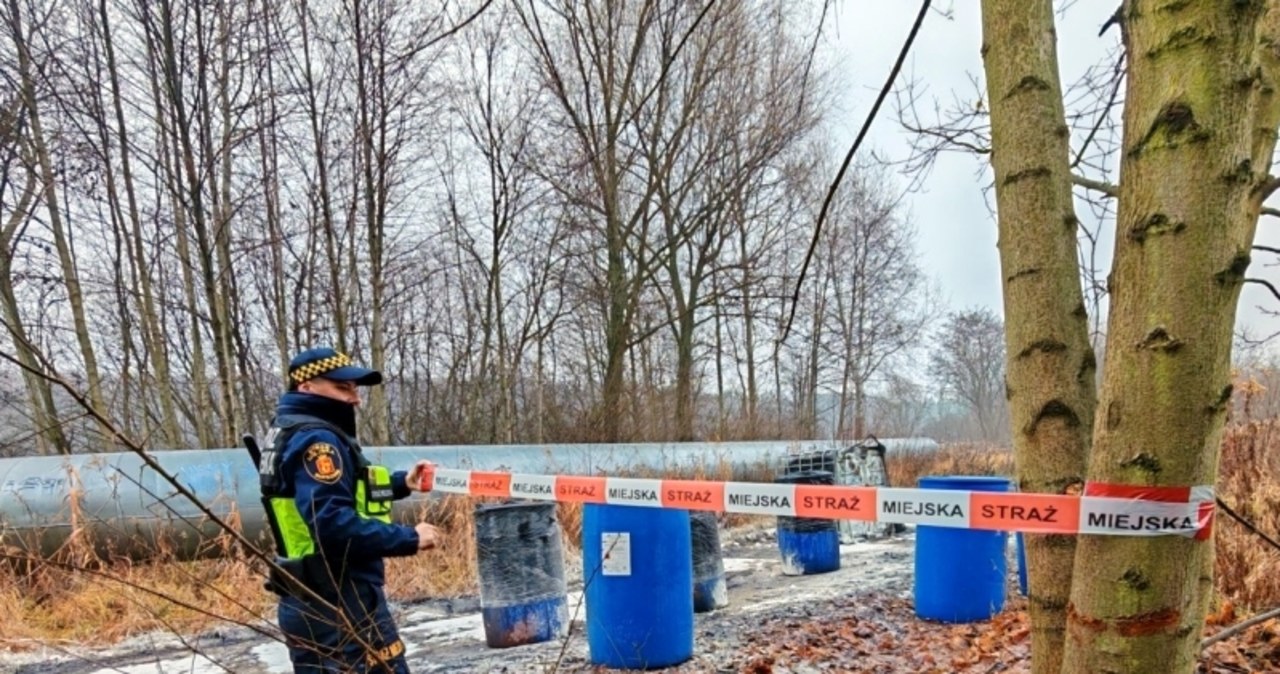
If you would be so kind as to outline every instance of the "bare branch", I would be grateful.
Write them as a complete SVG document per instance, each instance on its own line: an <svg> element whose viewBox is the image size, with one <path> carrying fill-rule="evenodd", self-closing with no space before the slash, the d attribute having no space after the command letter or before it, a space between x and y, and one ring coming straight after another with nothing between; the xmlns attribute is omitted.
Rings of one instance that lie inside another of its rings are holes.
<svg viewBox="0 0 1280 674"><path fill-rule="evenodd" d="M809 266L820 238L822 227L836 192L857 150L860 146L885 99L892 89L893 84L912 46L931 4L931 0L924 0L913 25L900 51L897 59L887 79L844 160L842 165L829 189L820 212L817 223L791 298L791 308L787 321L777 342L779 344L785 340L791 328L799 302L801 289Z"/></svg>
<svg viewBox="0 0 1280 674"><path fill-rule="evenodd" d="M1266 287L1277 300L1280 300L1280 291L1270 282L1264 279L1254 278L1245 278L1244 283L1254 283Z"/></svg>
<svg viewBox="0 0 1280 674"><path fill-rule="evenodd" d="M485 0L485 2L473 13L438 36L423 44L420 50L425 50L446 39L454 35L471 24L487 10L492 4L494 0Z"/></svg>
<svg viewBox="0 0 1280 674"><path fill-rule="evenodd" d="M912 139L910 153L907 158L899 161L881 160L887 163L902 164L905 172L916 176L919 182L942 153L957 152L979 156L990 155L990 128L983 87L975 76L970 75L969 79L973 92L952 93L952 102L944 108L940 103L934 101L931 119L922 119L919 111L922 94L914 80L894 90L894 104L900 126L910 133Z"/></svg>
<svg viewBox="0 0 1280 674"><path fill-rule="evenodd" d="M1124 63L1125 52L1122 50L1113 70L1110 94L1106 102L1095 117L1095 121L1078 150L1070 166L1074 169L1082 163L1089 147L1101 129L1116 104L1124 79L1125 70Z"/></svg>
<svg viewBox="0 0 1280 674"><path fill-rule="evenodd" d="M1280 176L1271 175L1257 188L1257 193L1256 198L1259 203L1263 202L1278 189L1280 189Z"/></svg>
<svg viewBox="0 0 1280 674"><path fill-rule="evenodd" d="M931 137L941 141L936 145L940 148L965 150L978 155L988 155L991 151L989 145L981 144L967 138L975 137L974 129L963 127L942 126L938 127L924 126L903 119L901 123L904 129L916 135ZM980 111L974 110L975 115Z"/></svg>
<svg viewBox="0 0 1280 674"><path fill-rule="evenodd" d="M1110 183L1095 180L1073 173L1072 176L1072 183L1077 186L1102 193L1108 197L1113 198L1118 197L1118 190L1117 186Z"/></svg>
<svg viewBox="0 0 1280 674"><path fill-rule="evenodd" d="M1280 608L1273 608L1271 610L1261 613L1230 627L1202 640L1199 647L1203 650L1216 643L1227 639L1247 629L1252 626L1269 620L1276 617L1280 616Z"/></svg>

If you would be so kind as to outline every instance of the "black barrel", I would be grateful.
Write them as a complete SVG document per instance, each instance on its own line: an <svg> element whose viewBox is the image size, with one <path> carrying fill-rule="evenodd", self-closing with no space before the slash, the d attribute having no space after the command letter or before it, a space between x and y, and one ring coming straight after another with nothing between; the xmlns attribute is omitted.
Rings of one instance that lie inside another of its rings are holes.
<svg viewBox="0 0 1280 674"><path fill-rule="evenodd" d="M568 621L561 529L558 521L555 502L515 502L499 504L479 504L474 511L482 613L487 645L498 648L549 641L560 636Z"/></svg>
<svg viewBox="0 0 1280 674"><path fill-rule="evenodd" d="M728 605L727 589L720 543L718 519L716 513L704 511L689 511L690 521L693 573L693 597L695 613L708 612Z"/></svg>
<svg viewBox="0 0 1280 674"><path fill-rule="evenodd" d="M783 562L783 574L788 575L807 575L834 571L840 568L838 523L832 519L824 519L777 516L777 539ZM828 471L799 471L775 477L775 483L790 484L831 485L835 482L833 473Z"/></svg>

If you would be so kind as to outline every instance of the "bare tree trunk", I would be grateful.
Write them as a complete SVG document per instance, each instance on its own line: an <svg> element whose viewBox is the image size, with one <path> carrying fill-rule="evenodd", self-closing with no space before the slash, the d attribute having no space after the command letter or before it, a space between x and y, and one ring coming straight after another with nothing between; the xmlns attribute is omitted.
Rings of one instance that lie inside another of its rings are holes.
<svg viewBox="0 0 1280 674"><path fill-rule="evenodd" d="M815 439L819 437L818 399L821 372L822 328L825 312L823 283L814 284L815 300L808 339L805 345L803 364L803 386L800 399L803 403L800 419L805 439ZM815 277L819 277L821 272L815 269Z"/></svg>
<svg viewBox="0 0 1280 674"><path fill-rule="evenodd" d="M93 122L92 131L105 184L106 208L111 223L111 283L119 335L119 362L115 413L125 434L131 437L156 437L148 387L144 379L147 366L146 359L139 357L138 335L143 334L142 340L145 346L146 336L135 326L135 315L142 313L134 309L132 298L136 294L138 265L134 263L115 164L112 132L102 88L92 88L77 99L86 109L86 114ZM85 35L83 51L78 55L83 67L83 73L90 79L98 77L105 66L113 65L109 59L105 65L97 37L109 30L97 23L93 7L87 3L77 8L77 28ZM91 133L86 125L84 133L87 141ZM134 401L136 387L138 394L138 404ZM134 377L135 367L138 374L136 382Z"/></svg>
<svg viewBox="0 0 1280 674"><path fill-rule="evenodd" d="M49 381L38 374L42 369L26 332L12 282L0 282L0 315L11 336L27 390L39 453L70 454L72 449L59 420ZM0 278L13 279L12 254L21 229L29 216L29 210L36 197L39 178L33 170L24 168L22 172L26 174L25 185L0 232ZM12 141L15 148L13 158L5 157L5 161L22 161L21 142L15 129ZM15 100L14 110L20 110L21 104ZM17 118L17 113L6 116Z"/></svg>
<svg viewBox="0 0 1280 674"><path fill-rule="evenodd" d="M174 222L174 242L181 274L183 295L187 308L187 339L190 345L191 384L195 408L183 411L188 423L194 428L198 445L205 448L214 446L214 432L212 426L217 417L208 384L196 282L190 254L186 211L182 194L182 179L176 167L180 162L181 153L171 122L162 87L166 86L163 75L157 70L165 68L161 45L156 43L159 33L148 14L149 4L139 8L147 22L146 38L148 51L149 82L156 115L158 170L168 196Z"/></svg>
<svg viewBox="0 0 1280 674"><path fill-rule="evenodd" d="M327 149L329 141L327 128L324 124L318 96L320 92L313 73L312 41L310 37L312 18L307 0L299 0L298 10L303 58L302 69L304 87L306 98L306 112L310 126L319 191L318 198L322 219L319 228L322 232L329 274L331 314L337 350L346 352L348 328L347 310L342 293L342 262L337 248L338 228L335 219Z"/></svg>
<svg viewBox="0 0 1280 674"><path fill-rule="evenodd" d="M756 440L759 436L759 392L757 378L755 334L755 309L754 298L755 286L750 265L743 265L741 290L743 313L743 356L746 372L745 408L746 420L746 431L749 438ZM744 219L739 222L739 237L741 249L744 256L747 248L747 227Z"/></svg>
<svg viewBox="0 0 1280 674"><path fill-rule="evenodd" d="M267 90L265 105L257 107L259 153L262 158L265 208L266 237L271 263L269 270L270 324L278 371L282 375L286 372L291 355L289 336L291 332L288 317L289 298L286 290L287 272L283 253L285 242L281 201L278 134L272 125L279 117L276 92L275 71L275 58L268 58L264 66ZM275 54L275 35L273 30L277 17L273 16L274 9L271 0L262 0L264 42L268 45L268 52Z"/></svg>
<svg viewBox="0 0 1280 674"><path fill-rule="evenodd" d="M370 343L372 366L378 369L385 360L383 305L384 224L382 209L385 184L381 179L385 174L385 151L380 151L375 159L375 114L385 113L385 79L374 61L381 56L375 52L378 42L385 42L385 28L375 8L372 26L366 25L370 20L364 0L354 0L351 9L356 69L357 143L358 164L361 168L358 191L362 195L363 214L368 252L368 285L370 292ZM388 433L385 387L372 387L369 392L369 412L364 416L370 443L384 444Z"/></svg>
<svg viewBox="0 0 1280 674"><path fill-rule="evenodd" d="M691 441L696 439L694 424L696 413L694 378L693 338L695 329L693 312L689 310L681 315L678 324L675 415L676 441Z"/></svg>
<svg viewBox="0 0 1280 674"><path fill-rule="evenodd" d="M726 393L724 371L725 348L724 337L725 328L722 311L717 307L714 313L714 328L715 362L717 412L715 438L722 441L726 439L727 431Z"/></svg>
<svg viewBox="0 0 1280 674"><path fill-rule="evenodd" d="M1068 139L1057 63L1052 0L983 0L984 56L992 121L992 137L1005 313L1006 376L1019 490L1035 493L1064 493L1081 485L1093 422L1095 365L1077 266L1077 227L1068 161ZM1032 670L1038 674L1055 674L1062 664L1068 598L1077 538L1067 535L1025 535L1029 577L1029 608L1032 630ZM985 414L979 417L985 436L988 432Z"/></svg>
<svg viewBox="0 0 1280 674"><path fill-rule="evenodd" d="M54 241L71 312L77 340L85 371L89 402L102 414L108 413L103 395L100 373L90 331L74 252L68 240L58 199L57 180L38 107L35 84L36 77L27 43L18 0L9 0L10 36L14 45L18 61L21 94L30 127L32 150L39 164L42 184L42 194L49 218L49 225ZM112 437L105 427L100 426L103 437Z"/></svg>
<svg viewBox="0 0 1280 674"><path fill-rule="evenodd" d="M596 424L601 442L615 443L621 440L620 423L623 412L625 361L631 342L632 333L631 298L631 284L626 276L625 243L619 216L613 206L606 206L605 216L607 259L606 285L607 289L607 308L605 333L606 359L601 403ZM605 204L617 204L617 185L612 182L618 176L613 158L608 156L606 173L612 177L605 183Z"/></svg>
<svg viewBox="0 0 1280 674"><path fill-rule="evenodd" d="M158 33L165 100L171 107L175 129L175 149L180 172L177 179L180 208L195 234L196 260L211 335L219 398L215 416L221 422L210 439L221 446L232 446L238 421L234 390L235 384L230 362L227 334L227 306L220 280L219 249L223 235L219 231L218 198L211 199L210 209L206 207L202 175L193 136L205 145L208 180L213 181L216 174L212 169L211 144L207 138L212 124L208 106L196 110L203 120L203 134L197 134L184 97L184 79L179 65L173 13L169 0L160 0ZM203 94L208 92L206 52L203 48L204 20L203 7L196 5L193 10L200 56L196 64L196 89ZM209 219L210 212L214 218L211 229Z"/></svg>
<svg viewBox="0 0 1280 674"><path fill-rule="evenodd" d="M220 304L219 313L222 332L219 365L224 404L228 412L226 441L233 446L240 432L257 427L254 419L247 417L253 407L250 388L246 385L248 378L245 341L240 328L240 289L231 254L235 205L232 198L232 159L239 116L232 111L231 89L245 78L242 72L233 72L233 58L238 62L242 56L239 51L233 56L231 46L233 40L242 40L244 27L233 24L236 3L227 2L217 7L214 48L206 51L217 56L214 84L221 127L217 146L212 145L213 117L211 110L205 117L206 152L210 175L218 175L217 191L213 193L215 218L213 236L217 274L216 296ZM220 160L215 170L214 159Z"/></svg>
<svg viewBox="0 0 1280 674"><path fill-rule="evenodd" d="M536 391L535 402L535 431L533 440L537 444L543 444L546 440L545 422L546 406L545 339L539 338L536 345L535 380Z"/></svg>
<svg viewBox="0 0 1280 674"><path fill-rule="evenodd" d="M854 420L852 440L856 441L866 437L867 433L865 384L862 378L854 378L853 406L853 416Z"/></svg>
<svg viewBox="0 0 1280 674"><path fill-rule="evenodd" d="M143 246L142 221L138 205L137 191L132 168L132 154L124 114L119 73L107 1L100 0L97 8L101 28L113 109L116 139L119 147L121 166L120 180L127 200L132 285L140 294L141 304L138 318L142 327L153 391L161 410L159 439L168 447L181 446L182 436L175 407L169 359L165 346L162 323L157 310L152 280Z"/></svg>
<svg viewBox="0 0 1280 674"><path fill-rule="evenodd" d="M1258 122L1266 122L1263 132L1273 143L1277 117L1261 113L1278 82L1258 52L1263 3L1166 3L1129 1L1123 7L1124 38L1130 58L1126 82L1122 163L1104 374L1087 475L1089 485L1137 485L1182 488L1214 484L1222 428L1231 397L1230 357L1234 316L1256 226L1258 195L1266 191L1269 154L1255 165ZM1213 542L1182 536L1084 536L1078 541L1062 672L1163 672L1186 674L1195 671L1205 610L1212 591Z"/></svg>
<svg viewBox="0 0 1280 674"><path fill-rule="evenodd" d="M849 407L852 400L851 390L850 392L852 359L847 356L841 374L840 388L837 403L837 413L833 437L839 439L847 437L848 424L850 413Z"/></svg>

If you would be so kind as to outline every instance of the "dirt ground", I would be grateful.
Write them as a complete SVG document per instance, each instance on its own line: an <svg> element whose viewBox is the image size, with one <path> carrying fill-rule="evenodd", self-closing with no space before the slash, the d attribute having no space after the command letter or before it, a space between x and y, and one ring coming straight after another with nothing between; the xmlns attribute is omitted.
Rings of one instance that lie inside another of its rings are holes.
<svg viewBox="0 0 1280 674"><path fill-rule="evenodd" d="M684 664L657 672L735 672L747 667L776 672L841 671L799 663L794 671L778 661L763 669L752 661L753 643L763 628L832 613L838 602L910 600L913 535L841 545L841 569L832 573L808 576L784 576L769 518L762 518L760 523L725 533L723 551L730 606L695 617L695 656ZM590 662L583 621L580 559L567 561L569 614L576 615L566 639L508 649L490 649L486 645L476 597L393 606L413 672L598 672ZM0 654L0 670L23 674L94 674L118 671L129 674L214 673L261 674L291 671L283 644L245 630L235 629L188 637L185 643L170 633L132 639L110 648L80 649L71 645L53 645L24 653Z"/></svg>
<svg viewBox="0 0 1280 674"><path fill-rule="evenodd" d="M1024 599L1018 595L1011 553L1005 610L989 621L951 625L922 621L915 616L912 601L914 532L841 546L841 568L833 573L785 577L769 519L724 533L723 552L730 605L695 617L693 658L677 666L651 671L660 674L812 674L825 672L879 674L1013 674L1029 672L1030 642ZM412 671L521 674L607 672L591 663L583 623L581 558L566 557L569 608L575 618L567 636L556 641L507 649L487 648L476 596L394 605ZM182 640L169 633L141 637L107 648L86 648L56 643L16 653L0 653L0 671L18 674L135 674L214 673L259 674L291 672L286 650L279 641L241 629L209 632ZM1280 671L1280 620L1271 620L1205 651L1197 671L1205 674ZM1206 637L1230 622L1210 622Z"/></svg>

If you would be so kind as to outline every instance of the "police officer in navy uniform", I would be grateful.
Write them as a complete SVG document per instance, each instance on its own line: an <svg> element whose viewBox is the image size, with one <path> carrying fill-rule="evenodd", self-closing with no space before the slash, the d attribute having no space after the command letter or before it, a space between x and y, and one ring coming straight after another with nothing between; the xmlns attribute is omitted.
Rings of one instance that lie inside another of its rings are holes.
<svg viewBox="0 0 1280 674"><path fill-rule="evenodd" d="M330 348L314 348L298 354L289 364L289 390L281 396L259 467L263 497L279 553L277 562L287 573L274 573L268 586L280 595L278 618L296 672L384 672L408 674L402 643L384 597L384 557L408 556L437 545L441 536L436 528L423 522L411 527L391 522L391 503L418 489L422 471L431 464L421 461L409 471L389 472L385 467L372 465L364 456L356 439L356 408L361 401L357 387L382 384L382 373L356 365L349 357Z"/></svg>

